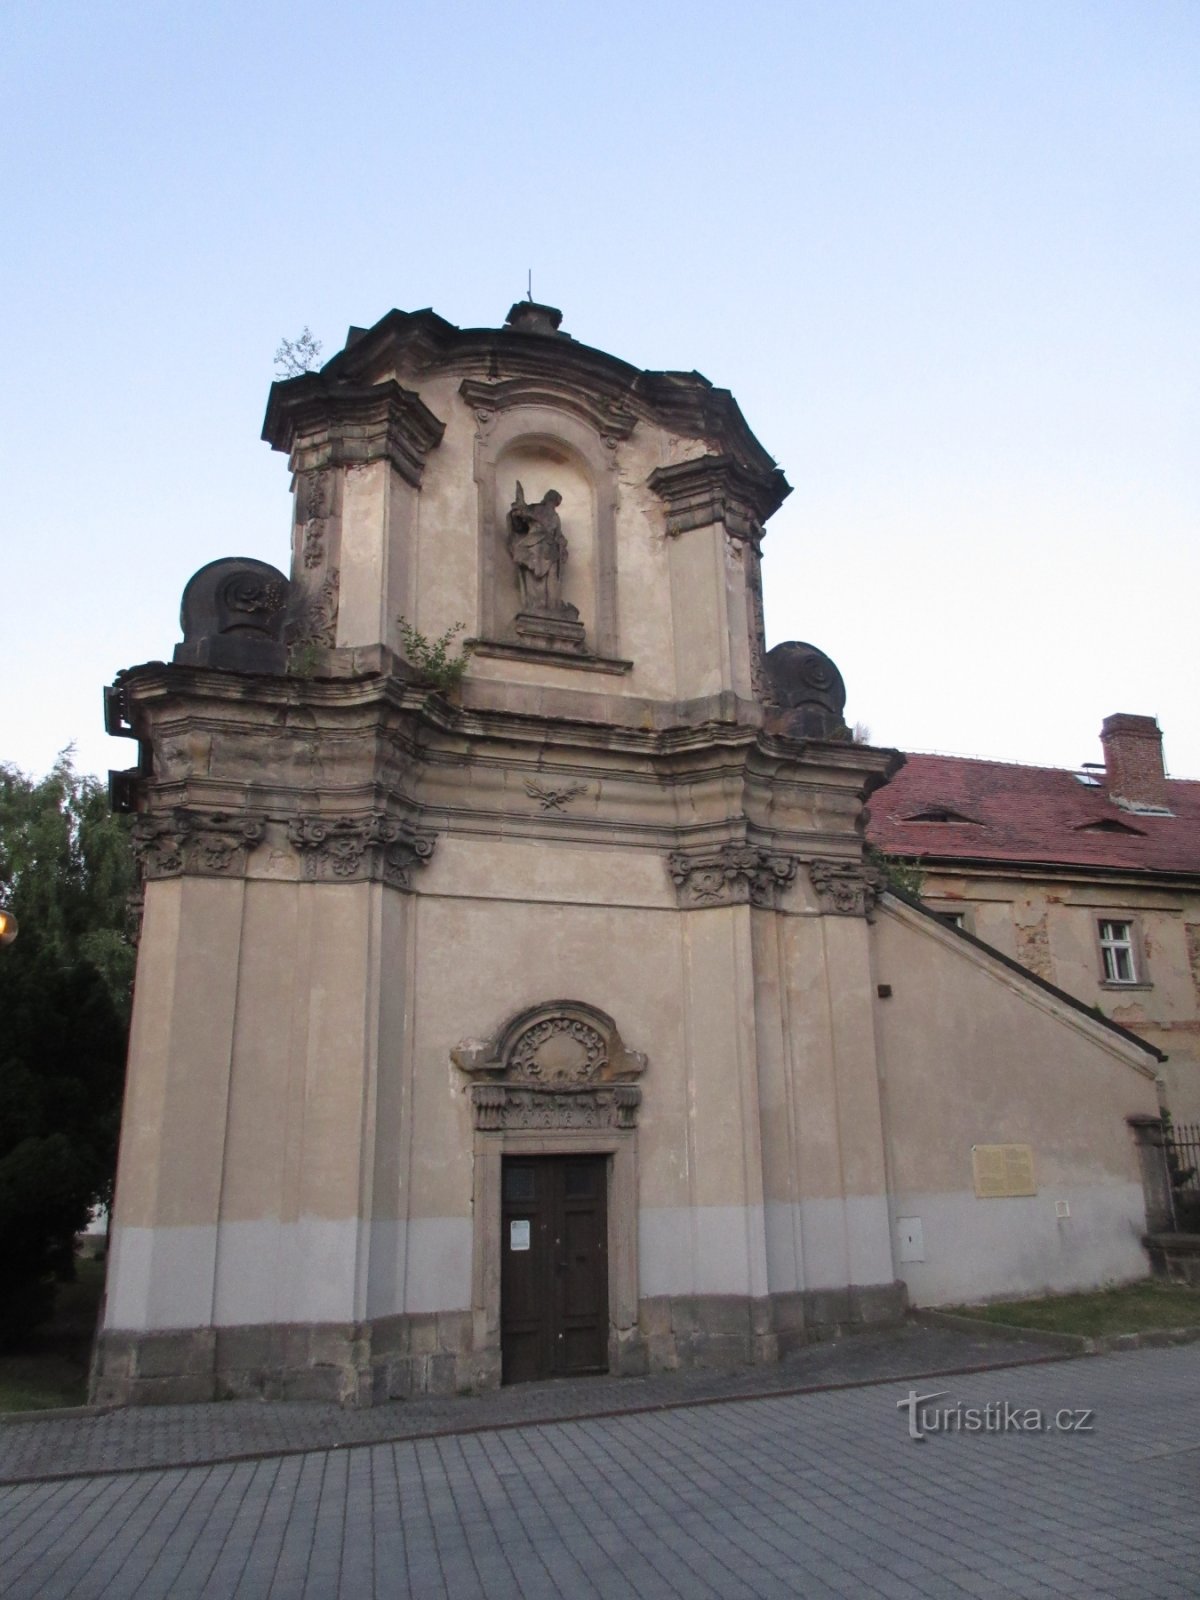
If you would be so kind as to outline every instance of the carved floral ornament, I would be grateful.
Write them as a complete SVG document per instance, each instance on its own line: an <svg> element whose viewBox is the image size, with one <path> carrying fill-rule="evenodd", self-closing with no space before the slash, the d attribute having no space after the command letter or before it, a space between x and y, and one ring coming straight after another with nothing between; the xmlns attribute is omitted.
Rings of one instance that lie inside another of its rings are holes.
<svg viewBox="0 0 1200 1600"><path fill-rule="evenodd" d="M450 1052L452 1061L470 1080L476 1128L482 1131L547 1128L634 1128L642 1092L634 1081L647 1067L644 1054L626 1048L610 1016L582 1002L557 1001L535 1007L516 1016L491 1040L465 1040Z"/></svg>

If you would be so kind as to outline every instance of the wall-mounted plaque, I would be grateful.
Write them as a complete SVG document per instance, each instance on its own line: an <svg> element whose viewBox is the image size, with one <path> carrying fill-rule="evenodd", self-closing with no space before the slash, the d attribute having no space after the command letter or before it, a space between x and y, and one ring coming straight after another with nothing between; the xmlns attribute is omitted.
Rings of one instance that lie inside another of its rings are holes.
<svg viewBox="0 0 1200 1600"><path fill-rule="evenodd" d="M527 1251L531 1248L530 1237L531 1222L526 1219L512 1219L510 1223L510 1250L515 1251Z"/></svg>
<svg viewBox="0 0 1200 1600"><path fill-rule="evenodd" d="M1032 1147L1026 1144L973 1145L972 1152L975 1193L978 1198L991 1198L1032 1196L1037 1194Z"/></svg>

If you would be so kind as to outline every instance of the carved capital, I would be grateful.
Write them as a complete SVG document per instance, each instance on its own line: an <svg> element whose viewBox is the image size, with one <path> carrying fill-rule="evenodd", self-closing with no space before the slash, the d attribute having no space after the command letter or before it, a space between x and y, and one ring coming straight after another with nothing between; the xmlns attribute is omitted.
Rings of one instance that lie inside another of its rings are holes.
<svg viewBox="0 0 1200 1600"><path fill-rule="evenodd" d="M245 874L249 853L261 842L266 828L262 816L193 811L180 807L167 814L142 814L134 824L133 847L142 875L151 880L185 875L237 877Z"/></svg>
<svg viewBox="0 0 1200 1600"><path fill-rule="evenodd" d="M768 851L752 845L729 843L708 849L671 852L668 858L668 868L676 886L679 904L683 907L701 907L746 904L769 909L777 907L782 892L795 880L797 865L795 857Z"/></svg>
<svg viewBox="0 0 1200 1600"><path fill-rule="evenodd" d="M808 874L818 898L822 914L850 916L866 916L872 910L880 889L880 877L873 869L855 861L819 859L808 863Z"/></svg>
<svg viewBox="0 0 1200 1600"><path fill-rule="evenodd" d="M750 468L729 455L706 455L654 470L647 481L652 491L666 502L666 528L669 535L678 535L698 527L721 523L731 537L758 543L765 523L790 491L781 470Z"/></svg>
<svg viewBox="0 0 1200 1600"><path fill-rule="evenodd" d="M379 881L400 889L410 890L414 868L427 864L436 844L436 836L405 821L378 814L362 817L330 817L303 814L288 823L288 840L301 856L303 875L308 880L341 881Z"/></svg>

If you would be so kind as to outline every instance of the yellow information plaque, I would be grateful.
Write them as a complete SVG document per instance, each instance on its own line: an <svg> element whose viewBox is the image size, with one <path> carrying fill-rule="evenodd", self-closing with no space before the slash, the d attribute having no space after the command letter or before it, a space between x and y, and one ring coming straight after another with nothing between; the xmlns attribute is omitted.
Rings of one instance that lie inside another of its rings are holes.
<svg viewBox="0 0 1200 1600"><path fill-rule="evenodd" d="M1037 1193L1032 1146L1025 1144L973 1145L972 1151L975 1193L980 1198L1031 1196Z"/></svg>

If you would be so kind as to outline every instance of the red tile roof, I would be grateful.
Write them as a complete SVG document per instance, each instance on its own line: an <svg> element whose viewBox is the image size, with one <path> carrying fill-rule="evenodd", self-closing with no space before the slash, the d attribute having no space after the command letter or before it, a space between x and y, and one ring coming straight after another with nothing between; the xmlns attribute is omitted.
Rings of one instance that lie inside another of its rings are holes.
<svg viewBox="0 0 1200 1600"><path fill-rule="evenodd" d="M1068 865L1098 870L1200 875L1200 781L1166 780L1171 816L1147 814L1116 805L1108 797L1102 768L1095 773L1100 786L1087 786L1070 770L1022 766L976 759L917 754L870 800L867 839L887 854L933 861L974 859ZM943 811L970 820L915 820L929 811Z"/></svg>

